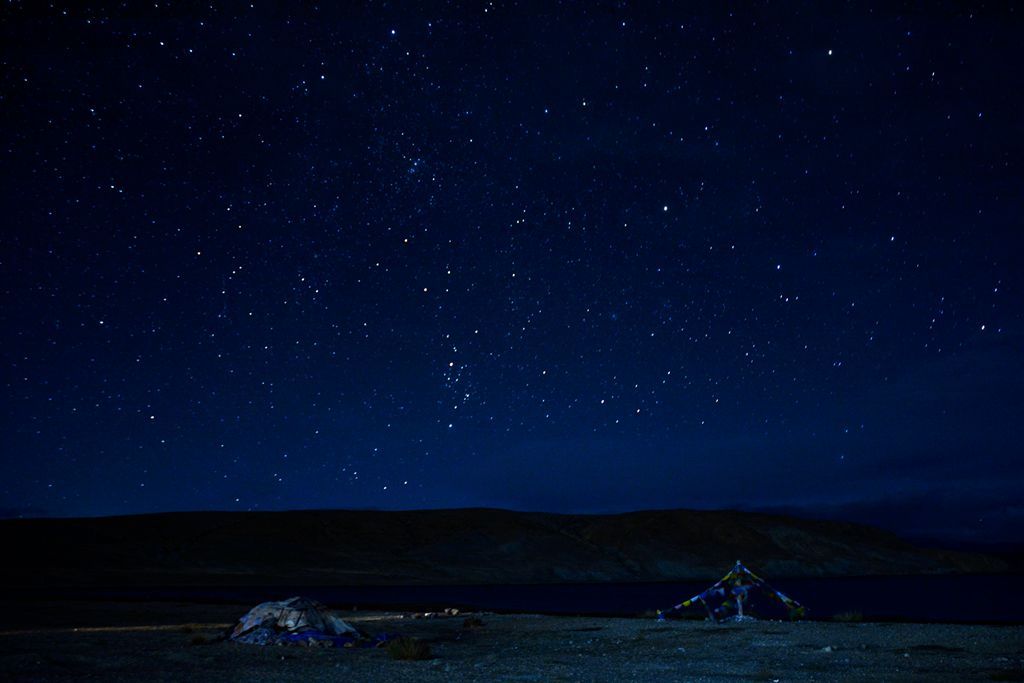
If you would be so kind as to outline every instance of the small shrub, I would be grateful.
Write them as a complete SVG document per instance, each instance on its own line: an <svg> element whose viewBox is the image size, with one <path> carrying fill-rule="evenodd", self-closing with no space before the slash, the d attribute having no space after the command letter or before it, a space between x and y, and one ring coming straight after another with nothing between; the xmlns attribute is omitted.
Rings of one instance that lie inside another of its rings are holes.
<svg viewBox="0 0 1024 683"><path fill-rule="evenodd" d="M845 612L841 612L833 615L833 621L847 623L858 623L863 621L863 614L859 611L847 611Z"/></svg>
<svg viewBox="0 0 1024 683"><path fill-rule="evenodd" d="M387 644L386 648L389 655L393 660L404 660L408 661L425 660L430 659L432 655L429 646L421 640L410 637L402 637L391 641Z"/></svg>
<svg viewBox="0 0 1024 683"><path fill-rule="evenodd" d="M475 629L484 627L484 622L480 618L476 617L468 617L464 620L462 625L464 629Z"/></svg>

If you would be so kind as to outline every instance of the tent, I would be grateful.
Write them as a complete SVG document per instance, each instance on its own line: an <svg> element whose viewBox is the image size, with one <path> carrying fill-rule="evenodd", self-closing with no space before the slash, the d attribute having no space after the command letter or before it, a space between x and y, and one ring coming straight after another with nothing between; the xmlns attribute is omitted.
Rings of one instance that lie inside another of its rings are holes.
<svg viewBox="0 0 1024 683"><path fill-rule="evenodd" d="M771 587L764 580L737 561L734 567L721 579L705 591L682 602L663 612L659 610L658 619L664 619L690 607L700 605L705 609L710 619L717 622L731 617L739 620L753 618L753 614L768 616L781 613L793 619L802 617L807 610L801 604Z"/></svg>
<svg viewBox="0 0 1024 683"><path fill-rule="evenodd" d="M347 623L335 612L317 601L301 597L293 597L286 600L261 603L242 616L230 635L229 640L243 643L265 645L285 645L290 644L336 646L352 645L363 639L363 634Z"/></svg>

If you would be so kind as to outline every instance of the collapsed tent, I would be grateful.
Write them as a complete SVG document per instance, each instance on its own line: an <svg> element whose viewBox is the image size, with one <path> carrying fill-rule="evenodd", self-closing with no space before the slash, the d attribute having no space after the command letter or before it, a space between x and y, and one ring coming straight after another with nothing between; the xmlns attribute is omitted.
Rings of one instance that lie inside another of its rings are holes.
<svg viewBox="0 0 1024 683"><path fill-rule="evenodd" d="M663 612L659 610L658 618L663 619L677 614L687 608L699 605L705 609L710 619L717 622L728 618L745 619L756 615L766 617L781 614L793 619L802 617L806 610L801 604L773 588L762 579L737 561L734 567L724 577L702 593L682 602Z"/></svg>
<svg viewBox="0 0 1024 683"><path fill-rule="evenodd" d="M232 641L250 644L267 645L293 645L352 646L369 640L359 631L347 623L335 612L317 601L300 597L293 597L286 600L261 603L252 609L241 618L229 637Z"/></svg>

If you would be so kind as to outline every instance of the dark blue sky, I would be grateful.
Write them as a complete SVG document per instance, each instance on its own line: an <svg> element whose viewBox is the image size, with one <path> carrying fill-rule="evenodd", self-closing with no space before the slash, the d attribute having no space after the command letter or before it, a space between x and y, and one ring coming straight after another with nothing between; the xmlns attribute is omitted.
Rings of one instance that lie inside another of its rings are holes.
<svg viewBox="0 0 1024 683"><path fill-rule="evenodd" d="M459 7L376 4L359 9L212 3L194 12L145 3L125 10L8 3L0 23L2 146L2 285L3 433L0 491L5 514L87 515L189 509L496 506L559 511L602 511L660 507L764 507L879 522L906 534L1007 541L1024 528L1021 451L1024 86L1019 12L957 3L903 11L887 3L833 7L778 2L730 12L628 3L474 2Z"/></svg>

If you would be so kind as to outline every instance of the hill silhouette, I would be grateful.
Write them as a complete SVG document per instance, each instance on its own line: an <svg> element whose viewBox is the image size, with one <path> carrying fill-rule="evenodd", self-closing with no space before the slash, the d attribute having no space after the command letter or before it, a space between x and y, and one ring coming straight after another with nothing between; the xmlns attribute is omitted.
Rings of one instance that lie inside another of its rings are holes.
<svg viewBox="0 0 1024 683"><path fill-rule="evenodd" d="M0 520L0 541L5 549L4 580L7 586L71 586L311 585L484 584L663 581L717 578L738 558L770 575L789 577L991 572L1005 569L1001 561L990 557L917 547L885 531L862 525L732 511L657 510L608 515L551 514L488 509L397 511L192 512L97 518Z"/></svg>

